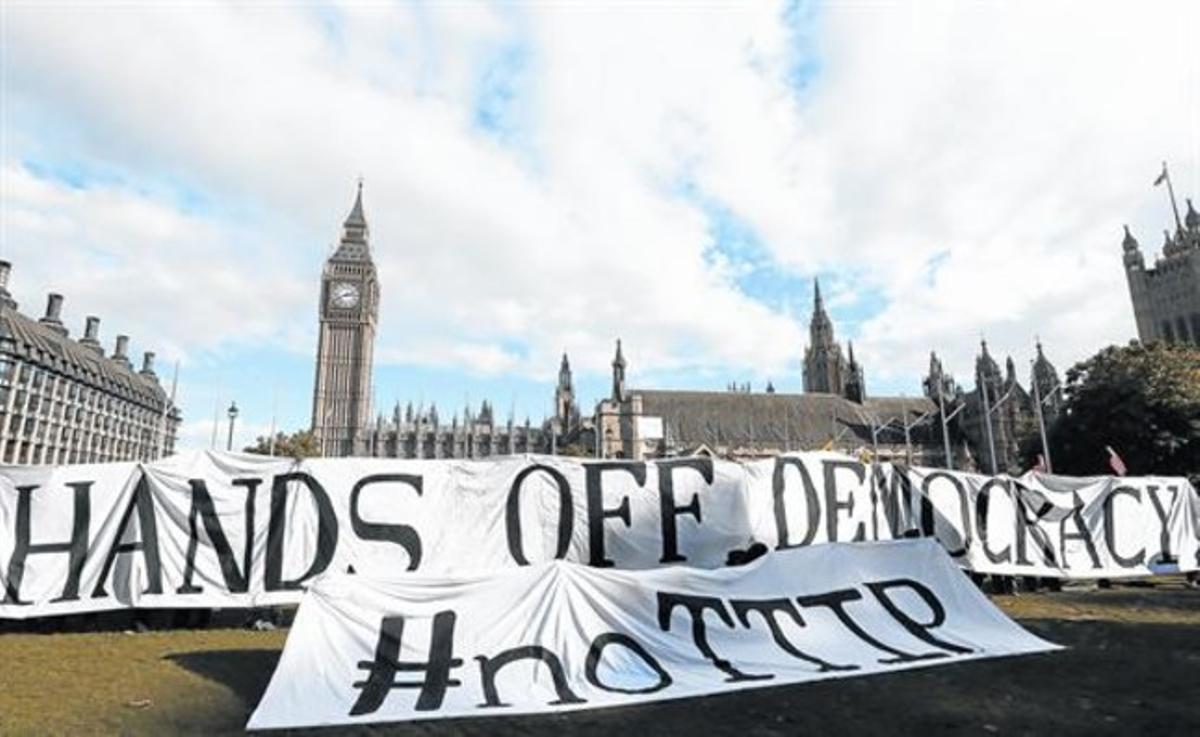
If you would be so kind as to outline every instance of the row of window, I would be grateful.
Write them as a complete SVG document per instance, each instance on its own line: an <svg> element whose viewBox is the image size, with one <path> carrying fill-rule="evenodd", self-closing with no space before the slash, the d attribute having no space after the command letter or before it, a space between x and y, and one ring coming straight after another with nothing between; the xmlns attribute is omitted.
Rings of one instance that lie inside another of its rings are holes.
<svg viewBox="0 0 1200 737"><path fill-rule="evenodd" d="M455 442L449 439L440 441L426 441L421 443L422 457L432 458L439 447L443 457L464 457L473 453L483 457L500 454L531 451L536 442L533 437L526 442L522 439L513 438L509 443L498 437L495 443L481 442L472 443L466 442ZM373 455L382 455L394 457L415 457L416 445L410 441L401 443L403 456L395 441L375 444Z"/></svg>
<svg viewBox="0 0 1200 737"><path fill-rule="evenodd" d="M79 437L90 435L94 437L111 436L116 438L157 435L159 427L155 425L134 425L127 423L118 423L106 417L97 419L94 425L73 425L45 420L41 422L36 436L40 439L56 436L60 428L64 430L63 437L72 441ZM14 414L8 417L8 422L4 422L4 413L0 411L0 431L9 436L29 438L34 434L35 428L39 427L38 418ZM170 431L169 425L165 430Z"/></svg>
<svg viewBox="0 0 1200 737"><path fill-rule="evenodd" d="M25 391L18 391L13 406L14 416L21 415L83 426L92 426L93 422L107 432L111 429L120 432L132 427L157 427L161 420L161 415L147 411L137 411L134 417L128 418L123 416L91 411L79 406L73 407L65 405L61 402L44 401L37 395L30 397L27 405ZM0 387L0 415L5 414L9 392L7 388Z"/></svg>
<svg viewBox="0 0 1200 737"><path fill-rule="evenodd" d="M5 444L3 458L5 464L62 464L85 463L126 460L136 460L149 461L157 455L157 444L144 442L136 444L117 441L110 444L106 441L89 448L78 448L10 439ZM164 454L172 454L174 447L174 438L168 438L164 446Z"/></svg>
<svg viewBox="0 0 1200 737"><path fill-rule="evenodd" d="M66 377L5 355L0 357L0 436L4 441L3 462L19 464L52 464L97 462L127 460L150 460L157 455L161 412L134 403ZM168 420L163 450L169 454L174 448L174 420ZM5 411L12 406L11 415Z"/></svg>
<svg viewBox="0 0 1200 737"><path fill-rule="evenodd" d="M107 411L127 412L131 410L127 401L101 389L92 388L64 377L58 377L53 394L55 398L81 402L86 406ZM10 357L0 357L0 383L11 386L14 370L16 374L16 384L39 390L47 383L55 383L55 374L47 370L38 368L28 363L15 361Z"/></svg>
<svg viewBox="0 0 1200 737"><path fill-rule="evenodd" d="M157 424L161 413L150 408L138 406L116 397L82 386L62 376L55 381L54 391L36 391L41 388L34 382L27 412L32 415L43 409L42 415L51 410L54 419L65 419L81 422L95 414L146 424ZM18 410L24 406L27 393L23 383L19 382L13 407ZM11 385L0 385L0 410L8 406L8 398L14 390ZM36 376L41 374L35 368Z"/></svg>

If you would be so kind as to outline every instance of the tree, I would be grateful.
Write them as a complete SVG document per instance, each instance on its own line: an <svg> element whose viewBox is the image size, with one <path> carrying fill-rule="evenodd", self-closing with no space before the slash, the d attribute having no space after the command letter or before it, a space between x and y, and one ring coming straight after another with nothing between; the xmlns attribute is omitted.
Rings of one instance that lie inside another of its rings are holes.
<svg viewBox="0 0 1200 737"><path fill-rule="evenodd" d="M275 439L274 455L278 457L302 458L313 457L319 455L319 450L313 432L306 430L302 430L289 435L281 432L276 434ZM258 436L254 445L244 448L244 452L266 455L271 454L271 445L269 436Z"/></svg>
<svg viewBox="0 0 1200 737"><path fill-rule="evenodd" d="M1122 457L1130 474L1192 475L1200 473L1200 349L1187 345L1158 343L1142 344L1135 341L1124 347L1111 346L1071 368L1066 375L1063 411L1048 433L1056 473L1089 475L1109 473L1107 445L1112 447Z"/></svg>

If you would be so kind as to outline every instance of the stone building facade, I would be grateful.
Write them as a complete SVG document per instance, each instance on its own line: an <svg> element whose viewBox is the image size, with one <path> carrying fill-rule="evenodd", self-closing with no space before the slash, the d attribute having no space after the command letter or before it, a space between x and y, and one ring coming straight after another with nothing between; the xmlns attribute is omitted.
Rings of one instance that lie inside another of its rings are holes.
<svg viewBox="0 0 1200 737"><path fill-rule="evenodd" d="M1023 472L1022 443L1037 434L1039 400L1047 428L1060 411L1062 398L1058 374L1038 343L1027 389L1019 380L1014 361L1007 357L1003 372L984 342L976 362L974 388L961 388L932 353L929 376L924 381L924 396L868 396L864 368L855 358L850 344L844 354L834 338L834 328L815 285L809 345L804 354L804 394L779 394L769 383L764 393L734 384L725 391L691 391L627 388L627 363L619 340L612 364L612 395L598 403L595 422L597 455L608 458L654 458L705 453L721 457L752 458L792 451L825 449L877 460L988 472L994 463L997 472Z"/></svg>
<svg viewBox="0 0 1200 737"><path fill-rule="evenodd" d="M361 182L352 208L344 223L338 246L326 262L322 275L318 313L319 333L314 382L312 428L322 457L362 456L414 459L425 458L477 458L520 453L555 453L569 444L575 448L590 447L590 420L580 418L568 356L563 355L555 395L555 416L533 424L528 417L520 424L511 416L499 422L490 402L485 400L477 411L468 406L447 419L441 416L436 406L414 408L410 402L403 411L398 401L389 416L372 413L372 369L374 342L380 307L380 287L369 243L369 228L363 209Z"/></svg>
<svg viewBox="0 0 1200 737"><path fill-rule="evenodd" d="M476 412L468 406L447 421L441 420L436 406L414 410L410 403L402 413L397 403L390 418L379 416L366 435L368 445L364 454L373 457L416 459L442 459L485 458L500 455L552 452L549 422L534 426L527 417L520 425L511 417L498 424L490 402L484 401Z"/></svg>
<svg viewBox="0 0 1200 737"><path fill-rule="evenodd" d="M555 393L555 415L534 425L528 417L519 424L511 414L503 421L499 421L491 403L485 399L476 412L469 405L453 415L448 422L440 417L436 405L414 409L410 401L402 412L398 402L389 419L379 415L367 434L368 444L366 455L377 457L406 458L486 458L491 456L530 453L555 454L566 452L578 455L590 455L594 444L591 418L582 418L576 401L573 377L568 356L563 353Z"/></svg>
<svg viewBox="0 0 1200 737"><path fill-rule="evenodd" d="M644 459L703 453L722 457L752 458L792 451L824 449L917 465L988 469L994 456L997 470L1019 470L1020 444L1036 422L1035 399L1018 381L1010 358L1003 373L984 345L976 364L975 389L961 389L933 355L925 396L869 396L863 366L856 360L852 343L843 354L817 283L802 370L804 394L780 394L769 382L764 393L733 384L725 392L629 388L626 380L627 362L620 339L615 346L610 396L598 402L591 417L581 415L568 355L563 354L554 391L554 415L538 422L497 421L492 405L485 400L476 411L469 405L446 420L435 407L394 406L390 415L370 416L372 352L379 305L379 288L369 250L360 190L344 226L340 245L326 263L322 278L319 339L312 423L323 455L407 458L478 458L519 453L567 453L608 458ZM1033 370L1050 423L1058 405L1058 377L1039 347ZM942 414L949 418L943 431Z"/></svg>
<svg viewBox="0 0 1200 737"><path fill-rule="evenodd" d="M986 341L981 341L981 353L976 358L974 388L969 391L958 386L951 375L945 372L937 354L931 354L929 374L924 381L925 393L939 408L939 419L943 411L949 419L948 438L955 467L983 472L1023 473L1022 443L1038 433L1038 402L1041 406L1042 418L1048 429L1061 410L1062 400L1061 384L1056 369L1045 356L1041 343L1037 342L1037 356L1031 367L1029 389L1020 383L1012 357L1006 357L1004 372L989 351Z"/></svg>
<svg viewBox="0 0 1200 737"><path fill-rule="evenodd" d="M1191 200L1187 199L1186 215L1182 218L1175 212L1175 231L1165 230L1162 251L1149 268L1139 243L1126 225L1122 245L1125 269L1135 315L1139 339L1144 342L1159 340L1170 342L1189 342L1200 346L1200 216Z"/></svg>
<svg viewBox="0 0 1200 737"><path fill-rule="evenodd" d="M136 371L128 356L129 336L118 335L112 355L106 355L99 341L99 317L88 316L83 337L74 341L61 321L62 295L50 293L45 315L37 320L22 314L7 288L11 265L0 260L0 458L4 464L50 465L123 461L149 461L174 452L181 415L154 370L154 352L144 352L141 369Z"/></svg>
<svg viewBox="0 0 1200 737"><path fill-rule="evenodd" d="M597 405L595 422L597 455L607 458L643 459L704 453L721 457L742 458L763 457L791 451L823 449L921 465L943 465L945 456L936 404L928 397L868 397L864 369L854 358L852 345L844 355L821 297L819 284L814 283L814 305L803 365L804 394L780 394L769 382L764 393L732 385L728 391L691 391L627 388L626 383L626 360L619 340L612 365L612 393Z"/></svg>
<svg viewBox="0 0 1200 737"><path fill-rule="evenodd" d="M361 181L353 207L344 223L339 245L326 261L322 274L319 307L319 331L313 399L312 430L322 457L365 456L373 441L368 436L372 418L372 374L374 341L379 309L379 284L369 245L369 231L362 205Z"/></svg>

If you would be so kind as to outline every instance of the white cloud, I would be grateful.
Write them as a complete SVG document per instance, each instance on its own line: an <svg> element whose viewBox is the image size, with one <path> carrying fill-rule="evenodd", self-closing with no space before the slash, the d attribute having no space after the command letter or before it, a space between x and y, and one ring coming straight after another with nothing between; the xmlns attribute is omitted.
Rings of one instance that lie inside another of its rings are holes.
<svg viewBox="0 0 1200 737"><path fill-rule="evenodd" d="M1130 338L1133 327L1118 256L1119 223L1131 219L1150 243L1163 216L1159 193L1147 187L1160 159L1171 158L1182 189L1200 192L1200 56L1193 52L1198 6L1183 1L1130 5L1003 4L841 3L817 8L813 32L786 27L783 8L766 4L618 6L538 5L519 12L507 6L341 4L336 11L216 4L157 7L7 6L5 129L27 123L30 109L71 133L49 143L22 129L4 156L4 238L33 284L60 283L69 300L128 317L149 340L195 350L219 349L224 335L312 350L316 274L361 172L383 286L381 360L535 376L551 372L563 347L583 370L605 371L614 336L624 336L638 371L745 369L775 377L796 374L805 327L734 286L739 264L704 258L713 236L693 193L719 204L754 229L777 268L804 275L823 269L855 276L830 295L883 303L882 313L852 326L870 379L911 383L934 347L966 374L980 331L1001 351L1026 349L1037 330L1060 365L1080 358L1104 342ZM75 190L38 179L16 161L48 150L130 173L132 181ZM504 120L521 128L514 137L492 135L475 124L475 106L506 48L522 55ZM211 209L169 206L164 183L203 195ZM47 237L70 251L75 268L38 253ZM818 72L800 94L790 83L800 63ZM140 309L146 303L178 305L159 315Z"/></svg>

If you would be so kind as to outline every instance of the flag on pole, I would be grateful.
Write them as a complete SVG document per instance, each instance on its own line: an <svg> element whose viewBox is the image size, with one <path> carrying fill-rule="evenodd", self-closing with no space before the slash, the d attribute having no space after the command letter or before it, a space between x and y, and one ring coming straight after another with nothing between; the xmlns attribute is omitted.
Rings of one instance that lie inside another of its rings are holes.
<svg viewBox="0 0 1200 737"><path fill-rule="evenodd" d="M1155 181L1154 180L1153 186L1158 186L1162 184L1166 179L1168 177L1166 164L1164 161L1162 171Z"/></svg>
<svg viewBox="0 0 1200 737"><path fill-rule="evenodd" d="M1127 471L1127 467L1123 460L1110 445L1105 448L1109 455L1108 463L1116 476L1125 476Z"/></svg>

